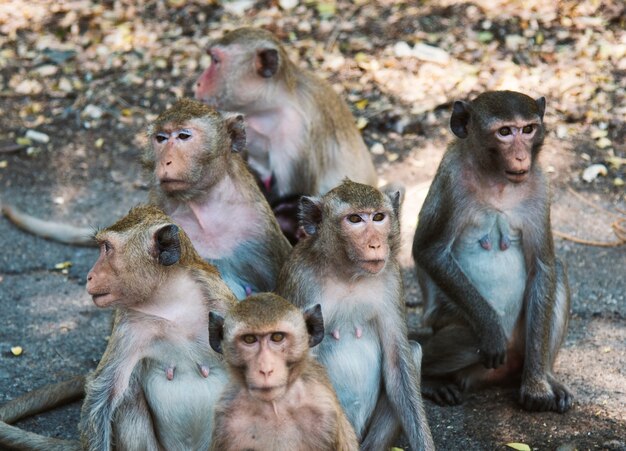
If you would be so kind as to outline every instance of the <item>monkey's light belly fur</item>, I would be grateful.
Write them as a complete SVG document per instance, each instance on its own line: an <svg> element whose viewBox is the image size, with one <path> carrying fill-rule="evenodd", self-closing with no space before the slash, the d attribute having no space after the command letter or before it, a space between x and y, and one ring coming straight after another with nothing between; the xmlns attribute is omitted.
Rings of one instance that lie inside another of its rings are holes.
<svg viewBox="0 0 626 451"><path fill-rule="evenodd" d="M329 332L317 349L318 360L327 368L332 368L329 374L332 383L341 404L355 430L358 438L362 437L368 420L373 412L380 391L382 370L380 357L381 353L380 345L376 331L369 323L359 325L347 323L337 330L332 323L326 326L327 331L338 330L340 339L336 340ZM357 338L356 333L357 327L362 330L361 338Z"/></svg>
<svg viewBox="0 0 626 451"><path fill-rule="evenodd" d="M479 223L466 228L456 242L453 248L453 254L460 267L480 293L493 307L502 319L504 329L510 339L516 322L522 308L526 282L526 271L521 234L516 230L511 231L508 221L504 214L488 212Z"/></svg>
<svg viewBox="0 0 626 451"><path fill-rule="evenodd" d="M169 450L184 449L209 449L213 426L213 411L222 390L216 388L225 386L228 378L225 369L213 363L208 367L209 373L207 379L201 375L197 366L190 356L170 353L163 353L167 361L148 359L143 360L146 370L143 386L158 438L164 448ZM165 368L174 364L176 384L165 377ZM154 409L153 406L160 406L160 409Z"/></svg>

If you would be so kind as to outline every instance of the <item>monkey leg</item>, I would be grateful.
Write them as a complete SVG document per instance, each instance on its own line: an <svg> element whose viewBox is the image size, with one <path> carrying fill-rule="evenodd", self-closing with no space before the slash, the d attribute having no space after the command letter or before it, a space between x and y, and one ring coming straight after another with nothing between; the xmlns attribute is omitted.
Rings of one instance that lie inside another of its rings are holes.
<svg viewBox="0 0 626 451"><path fill-rule="evenodd" d="M552 373L554 363L558 352L564 339L569 319L570 293L566 274L561 261L556 260L556 288L551 311L543 312L542 318L546 323L543 330L537 330L530 313L526 320L527 347L525 364L520 392L520 402L526 410L535 411L555 411L561 413L566 412L571 406L573 398L567 387L556 379ZM544 367L537 368L536 360L540 360ZM534 338L533 336L544 335L543 337ZM534 349L541 346L539 350Z"/></svg>
<svg viewBox="0 0 626 451"><path fill-rule="evenodd" d="M387 449L391 448L394 444L394 442L401 432L401 426L391 405L385 392L382 390L369 422L369 426L365 436L361 444L360 450L365 451L370 450L375 451Z"/></svg>
<svg viewBox="0 0 626 451"><path fill-rule="evenodd" d="M23 418L34 415L77 400L84 396L85 376L78 376L70 380L55 384L48 385L21 396L6 403L0 407L0 420L10 424L15 422Z"/></svg>
<svg viewBox="0 0 626 451"><path fill-rule="evenodd" d="M138 390L135 394L125 399L123 403L116 413L114 423L114 434L117 447L126 451L143 451L147 450L158 451L163 450L155 435L154 425L153 425L149 408L144 394L142 390Z"/></svg>
<svg viewBox="0 0 626 451"><path fill-rule="evenodd" d="M459 405L463 400L462 392L469 384L468 370L476 368L481 361L480 356L477 352L479 345L478 339L468 327L454 322L438 330L422 346L423 355L422 364L422 384L421 389L423 396L428 398L441 405Z"/></svg>

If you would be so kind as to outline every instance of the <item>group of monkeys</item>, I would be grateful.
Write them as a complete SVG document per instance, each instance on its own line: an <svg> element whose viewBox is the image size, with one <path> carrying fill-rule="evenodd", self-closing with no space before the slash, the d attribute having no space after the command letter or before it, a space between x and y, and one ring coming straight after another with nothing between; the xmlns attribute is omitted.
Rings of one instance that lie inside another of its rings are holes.
<svg viewBox="0 0 626 451"><path fill-rule="evenodd" d="M424 323L433 331L421 344L408 340L402 279L397 258L400 244L399 213L403 191L391 185L378 189L375 169L347 106L328 84L293 63L276 37L261 29L243 28L228 33L208 48L212 63L197 80L194 100L182 99L160 115L148 130L150 143L141 160L152 176L149 205L136 206L128 215L94 235L101 253L87 277L87 290L97 307L115 307L114 325L106 350L94 374L32 392L0 407L0 445L25 450L85 449L90 450L383 450L397 443L400 433L413 450L435 449L422 404L422 395L440 404L460 404L465 391L481 385L521 378L519 400L525 410L566 412L572 404L571 392L553 376L553 365L567 328L570 295L564 268L554 255L547 179L536 162L544 137L545 100L510 91L485 92L470 102L455 101L449 125L456 138L445 153L420 214L412 248L424 301ZM39 436L7 424L20 418L83 395L79 443ZM54 239L76 242L77 232L33 219L6 205L3 212L19 226Z"/></svg>

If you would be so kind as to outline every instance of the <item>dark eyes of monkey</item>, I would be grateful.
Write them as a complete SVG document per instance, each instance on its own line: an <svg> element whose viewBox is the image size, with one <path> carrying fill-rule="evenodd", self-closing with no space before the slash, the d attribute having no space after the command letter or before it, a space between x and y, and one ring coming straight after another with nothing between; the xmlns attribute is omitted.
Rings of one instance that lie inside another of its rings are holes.
<svg viewBox="0 0 626 451"><path fill-rule="evenodd" d="M512 134L512 132L511 127L501 127L498 131L498 133L502 136L507 136ZM524 126L521 130L523 134L527 134L532 133L535 128L536 127L532 124Z"/></svg>
<svg viewBox="0 0 626 451"><path fill-rule="evenodd" d="M270 339L272 341L278 343L284 340L285 336L285 334L281 332L275 332L271 334ZM242 341L247 344L253 344L257 342L258 341L256 336L252 334L247 334L243 336L242 337Z"/></svg>
<svg viewBox="0 0 626 451"><path fill-rule="evenodd" d="M363 220L360 215L356 214L352 214L347 217L347 220L352 223L358 223L363 221ZM383 213L376 213L372 216L372 220L376 222L379 222L385 219L385 214Z"/></svg>

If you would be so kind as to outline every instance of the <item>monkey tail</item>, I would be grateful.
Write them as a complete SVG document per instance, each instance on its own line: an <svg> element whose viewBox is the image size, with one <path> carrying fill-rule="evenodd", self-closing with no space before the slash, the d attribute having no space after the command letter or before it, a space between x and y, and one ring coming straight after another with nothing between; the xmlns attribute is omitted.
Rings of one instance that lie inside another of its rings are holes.
<svg viewBox="0 0 626 451"><path fill-rule="evenodd" d="M69 403L84 397L85 376L76 376L70 380L55 384L48 385L28 393L22 396L12 400L0 406L0 421L7 423L13 423L23 418L37 414L51 409L61 405Z"/></svg>
<svg viewBox="0 0 626 451"><path fill-rule="evenodd" d="M65 440L42 436L10 425L0 421L0 447L4 449L26 451L73 451L82 450L79 441Z"/></svg>
<svg viewBox="0 0 626 451"><path fill-rule="evenodd" d="M66 224L51 221L47 221L31 216L8 204L2 204L2 213L14 224L21 229L37 236L63 243L75 245L95 247L96 243L93 239L93 229L78 227Z"/></svg>

